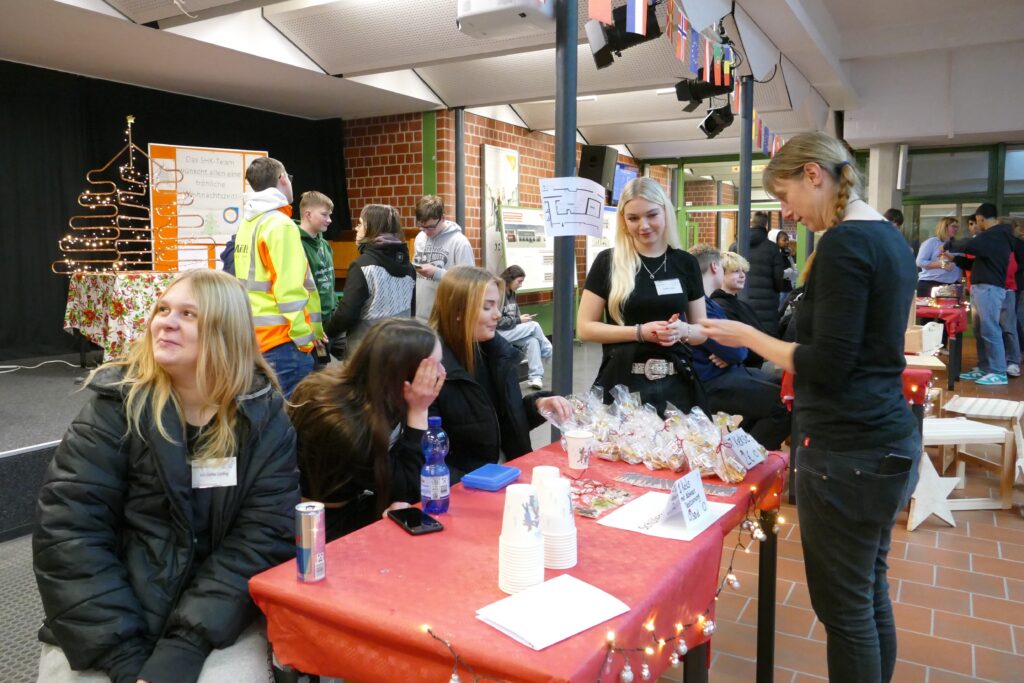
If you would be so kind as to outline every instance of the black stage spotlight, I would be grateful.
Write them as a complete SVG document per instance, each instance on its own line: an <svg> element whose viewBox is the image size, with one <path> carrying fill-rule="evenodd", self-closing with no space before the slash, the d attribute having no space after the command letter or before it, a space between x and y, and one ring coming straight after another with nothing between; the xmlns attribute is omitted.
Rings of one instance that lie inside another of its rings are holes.
<svg viewBox="0 0 1024 683"><path fill-rule="evenodd" d="M699 127L702 132L704 132L708 139L714 138L726 128L733 123L734 117L731 109L731 105L727 102L726 104L720 107L710 109L708 114Z"/></svg>
<svg viewBox="0 0 1024 683"><path fill-rule="evenodd" d="M641 35L626 31L626 5L612 9L613 25L607 26L596 20L589 20L585 25L588 42L592 51L596 67L600 69L610 66L614 62L613 55L621 57L622 51L634 46L660 37L662 33L657 18L655 5L648 5L646 33Z"/></svg>
<svg viewBox="0 0 1024 683"><path fill-rule="evenodd" d="M732 84L728 85L717 86L702 79L703 69L698 69L698 79L682 79L675 85L677 100L691 103L685 107L684 111L691 112L697 109L704 100L712 97L730 94L733 89Z"/></svg>

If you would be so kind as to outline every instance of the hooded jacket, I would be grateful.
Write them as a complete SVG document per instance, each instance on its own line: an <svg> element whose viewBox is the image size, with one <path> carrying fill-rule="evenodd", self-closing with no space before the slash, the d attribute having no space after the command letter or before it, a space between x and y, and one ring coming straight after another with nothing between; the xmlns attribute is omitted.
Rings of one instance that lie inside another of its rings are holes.
<svg viewBox="0 0 1024 683"><path fill-rule="evenodd" d="M998 224L978 234L964 246L964 253L969 256L954 256L955 264L965 270L971 271L971 286L978 284L991 285L1003 288L1007 288L1007 270L1010 256L1014 251L1015 244L1011 226L1007 224ZM1019 270L1024 264L1018 264Z"/></svg>
<svg viewBox="0 0 1024 683"><path fill-rule="evenodd" d="M500 451L509 460L533 451L529 431L544 422L536 407L537 399L553 394L546 391L532 393L524 398L521 392L518 375L519 352L499 334L492 339L479 344L478 362L484 363L498 398L498 405L494 405L487 392L458 360L449 347L442 341L442 362L447 375L440 393L429 409L429 414L441 416L444 429L449 436L450 448L446 462L450 468L452 484L460 481L463 475L485 464L498 462Z"/></svg>
<svg viewBox="0 0 1024 683"><path fill-rule="evenodd" d="M432 278L427 278L420 275L416 276L416 299L415 316L422 319L429 319L439 282L448 269L458 266L474 266L475 262L472 247L458 224L447 220L445 226L439 234L430 239L422 230L415 238L413 264L432 264L436 269Z"/></svg>
<svg viewBox="0 0 1024 683"><path fill-rule="evenodd" d="M789 265L777 245L769 240L767 229L751 227L750 232L750 249L748 257L750 264L746 288L748 302L758 315L763 331L772 336L777 336L779 325L779 293L784 291L786 280L783 272Z"/></svg>
<svg viewBox="0 0 1024 683"><path fill-rule="evenodd" d="M360 256L350 265L342 299L331 318L324 327L326 332L331 338L346 332L349 342L349 352L354 348L354 342L363 336L374 323L390 317L408 317L412 315L416 304L416 272L409 260L408 247L398 236L383 233L372 242L359 245Z"/></svg>
<svg viewBox="0 0 1024 683"><path fill-rule="evenodd" d="M310 235L297 224L301 241L314 282L318 291L322 321L329 319L337 305L337 299L335 295L335 274L332 247L322 234Z"/></svg>
<svg viewBox="0 0 1024 683"><path fill-rule="evenodd" d="M257 613L248 591L249 577L293 557L294 507L299 501L294 434L280 397L261 373L255 373L250 392L237 398L237 485L212 489L209 516L210 553L198 567L194 561L196 538L193 524L191 479L180 417L169 402L162 419L175 443L162 438L147 407L141 418L144 434L128 433L124 404L127 388L119 385L120 368L102 369L88 386L95 393L69 428L48 469L37 503L37 527L33 536L33 565L46 617L39 639L60 646L73 669L100 669L115 683L133 683L138 679L195 682L211 649L231 646Z"/></svg>
<svg viewBox="0 0 1024 683"><path fill-rule="evenodd" d="M308 353L313 349L313 342L323 335L319 296L301 243L300 230L286 214L278 209L290 206L285 196L275 187L248 195L243 210L244 220L236 235L234 250L235 275L245 284L250 302L261 353L287 343L293 343L301 350Z"/></svg>

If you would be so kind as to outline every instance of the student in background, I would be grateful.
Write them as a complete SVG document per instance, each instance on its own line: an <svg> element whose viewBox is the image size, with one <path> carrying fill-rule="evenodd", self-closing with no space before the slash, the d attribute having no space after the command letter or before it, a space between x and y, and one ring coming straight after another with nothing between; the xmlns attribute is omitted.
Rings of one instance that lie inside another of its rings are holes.
<svg viewBox="0 0 1024 683"><path fill-rule="evenodd" d="M447 270L457 266L475 266L475 261L471 245L458 224L444 218L444 205L441 198L433 195L426 195L419 200L416 207L416 224L421 231L414 240L413 265L417 271L415 316L426 321L430 316L439 283Z"/></svg>
<svg viewBox="0 0 1024 683"><path fill-rule="evenodd" d="M314 343L323 337L319 296L315 287L299 233L291 219L292 186L291 177L279 160L259 156L247 167L246 178L254 192L246 197L242 223L236 235L234 255L235 275L246 285L261 351L275 371L286 399L297 383L312 370Z"/></svg>
<svg viewBox="0 0 1024 683"><path fill-rule="evenodd" d="M322 321L329 320L338 303L335 293L335 274L332 247L324 236L332 221L333 201L325 195L316 191L308 191L302 194L299 206L300 210L300 236L309 267L318 292ZM318 364L328 364L330 356L331 339L316 340L315 359Z"/></svg>
<svg viewBox="0 0 1024 683"><path fill-rule="evenodd" d="M409 261L408 248L403 239L399 214L393 206L380 204L369 204L363 208L356 230L356 240L360 256L349 266L343 297L335 313L325 326L327 333L333 336L347 334L347 353L351 354L355 347L370 328L382 320L392 317L410 317L415 309L415 287L416 273Z"/></svg>
<svg viewBox="0 0 1024 683"><path fill-rule="evenodd" d="M921 270L919 274L917 292L918 296L929 297L933 287L945 284L952 284L958 282L962 276L962 271L953 263L952 258L946 254L945 245L953 240L959 229L959 223L955 217L944 217L937 222L934 235L922 243L916 259L916 264Z"/></svg>
<svg viewBox="0 0 1024 683"><path fill-rule="evenodd" d="M553 348L541 329L540 324L534 321L532 315L520 313L516 297L516 293L525 280L525 272L519 265L511 265L500 276L505 284L505 299L502 311L502 316L498 324L498 333L526 354L528 365L528 377L530 389L542 390L544 373L543 359L551 357Z"/></svg>
<svg viewBox="0 0 1024 683"><path fill-rule="evenodd" d="M92 395L56 450L39 494L33 544L33 565L46 619L39 636L43 643L38 680L46 683L168 681L180 683L269 680L267 639L254 620L258 613L246 587L251 576L294 557L294 507L299 501L294 434L271 370L259 353L246 292L235 278L215 270L195 269L179 274L156 303L143 337L134 344L126 360L102 365L85 382Z"/></svg>

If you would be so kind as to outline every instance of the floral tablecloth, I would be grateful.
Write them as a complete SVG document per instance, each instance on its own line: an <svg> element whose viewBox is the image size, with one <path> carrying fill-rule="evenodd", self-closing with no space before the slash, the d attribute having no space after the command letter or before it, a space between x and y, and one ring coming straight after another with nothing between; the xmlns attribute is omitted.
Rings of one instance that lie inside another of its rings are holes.
<svg viewBox="0 0 1024 683"><path fill-rule="evenodd" d="M77 328L82 335L102 348L104 353L104 361L120 358L126 353L131 342L144 334L146 321L158 298L177 274L166 272L127 272L123 273L75 273L70 279L64 328L68 333Z"/></svg>

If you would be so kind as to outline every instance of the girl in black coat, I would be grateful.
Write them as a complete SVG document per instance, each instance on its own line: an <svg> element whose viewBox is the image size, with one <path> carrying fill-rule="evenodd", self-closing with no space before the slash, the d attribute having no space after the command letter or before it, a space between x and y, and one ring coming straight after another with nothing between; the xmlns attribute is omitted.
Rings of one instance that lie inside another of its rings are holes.
<svg viewBox="0 0 1024 683"><path fill-rule="evenodd" d="M420 470L424 462L420 443L427 424L428 409L445 382L445 371L441 364L441 347L434 332L422 322L409 318L392 318L373 326L348 360L305 378L293 392L289 413L296 430L303 497L325 503L328 541L337 538L375 521L388 509L420 502Z"/></svg>
<svg viewBox="0 0 1024 683"><path fill-rule="evenodd" d="M199 680L268 680L266 637L250 627L257 612L246 587L250 577L293 556L294 506L299 502L294 437L270 369L260 355L246 293L240 281L216 270L192 270L178 276L158 301L143 338L134 345L125 361L110 363L91 374L87 385L95 392L58 447L39 496L32 561L46 617L40 635L43 645L39 681L75 681L80 670L106 674L115 683L190 683Z"/></svg>
<svg viewBox="0 0 1024 683"><path fill-rule="evenodd" d="M571 416L571 408L565 399L546 392L536 392L523 399L518 378L519 353L495 331L502 312L503 282L483 269L463 266L449 270L439 284L430 321L442 342L442 362L447 373L446 381L430 411L430 415L440 415L450 440L450 450L447 460L453 483L459 481L463 475L485 464L498 462L501 454L508 460L532 451L529 431L543 422L539 410L551 411L564 421Z"/></svg>

